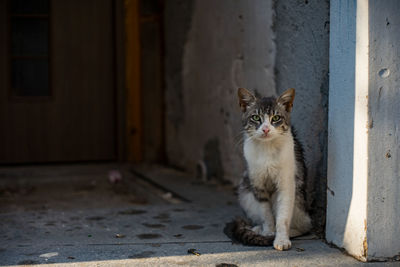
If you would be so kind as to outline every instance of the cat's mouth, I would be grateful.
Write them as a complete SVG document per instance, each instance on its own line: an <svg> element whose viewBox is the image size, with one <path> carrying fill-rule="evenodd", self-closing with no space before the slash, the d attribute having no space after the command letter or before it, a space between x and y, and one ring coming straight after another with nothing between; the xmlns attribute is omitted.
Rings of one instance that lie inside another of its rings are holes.
<svg viewBox="0 0 400 267"><path fill-rule="evenodd" d="M258 135L258 139L262 141L267 141L271 140L272 136L270 133L262 133Z"/></svg>
<svg viewBox="0 0 400 267"><path fill-rule="evenodd" d="M259 141L260 142L268 142L274 139L274 134L261 132L254 132L253 134L249 135L250 139Z"/></svg>

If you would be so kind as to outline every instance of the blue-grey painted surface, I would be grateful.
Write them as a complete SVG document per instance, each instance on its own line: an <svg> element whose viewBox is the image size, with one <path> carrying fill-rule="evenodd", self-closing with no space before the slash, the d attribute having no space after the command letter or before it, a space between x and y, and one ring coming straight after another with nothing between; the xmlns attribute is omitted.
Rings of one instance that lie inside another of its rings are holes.
<svg viewBox="0 0 400 267"><path fill-rule="evenodd" d="M399 232L400 211L399 148L399 117L400 105L398 101L400 96L399 79L399 51L400 35L398 31L400 6L399 1L371 1L367 0L347 1L336 0L331 2L330 88L329 101L328 194L326 240L346 249L348 253L364 261L394 259L399 258L400 247Z"/></svg>
<svg viewBox="0 0 400 267"><path fill-rule="evenodd" d="M368 210L367 235L368 241L368 259L376 259L389 258L400 254L400 160L400 102L400 75L399 71L400 63L400 34L399 30L400 24L400 1L391 0L382 2L378 1L369 1L370 47L369 78L369 139L368 143L369 149Z"/></svg>
<svg viewBox="0 0 400 267"><path fill-rule="evenodd" d="M355 1L331 1L330 59L330 81L329 104L328 150L327 216L326 233L327 241L343 247L344 234L352 195L353 177L353 150L354 144L353 140L354 134L355 72L356 46L355 38L356 34L356 6Z"/></svg>

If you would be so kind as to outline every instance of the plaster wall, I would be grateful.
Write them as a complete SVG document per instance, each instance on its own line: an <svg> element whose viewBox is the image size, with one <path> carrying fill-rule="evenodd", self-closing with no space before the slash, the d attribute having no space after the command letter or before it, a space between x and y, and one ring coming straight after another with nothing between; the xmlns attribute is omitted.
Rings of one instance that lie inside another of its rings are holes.
<svg viewBox="0 0 400 267"><path fill-rule="evenodd" d="M308 203L312 209L317 228L322 229L325 223L326 191L327 109L328 102L329 1L209 1L173 1L165 1L165 23L166 110L166 151L169 164L195 172L197 163L202 161L207 168L210 176L227 179L235 183L239 182L244 166L242 157L240 125L241 116L237 102L236 91L239 86L254 90L263 95L276 95L291 87L297 88L292 121L304 146L309 175L307 187Z"/></svg>
<svg viewBox="0 0 400 267"><path fill-rule="evenodd" d="M272 1L259 0L255 1L203 0L201 1L166 1L165 19L166 35L166 104L167 108L166 127L167 138L166 143L167 156L170 164L194 172L197 163L202 162L207 170L208 178L226 179L238 183L244 167L242 158L240 125L241 115L237 98L237 87L244 87L266 95L275 94L274 73L275 49L272 27L273 18ZM186 11L183 16L181 11Z"/></svg>
<svg viewBox="0 0 400 267"><path fill-rule="evenodd" d="M278 94L291 87L296 88L296 96L292 116L292 123L297 131L298 136L303 145L308 170L307 191L307 200L316 227L322 229L325 224L327 164L327 141L329 73L329 27L330 23L329 6L329 1L294 1L275 1L275 19L274 26L276 38L275 43L276 47L275 80Z"/></svg>

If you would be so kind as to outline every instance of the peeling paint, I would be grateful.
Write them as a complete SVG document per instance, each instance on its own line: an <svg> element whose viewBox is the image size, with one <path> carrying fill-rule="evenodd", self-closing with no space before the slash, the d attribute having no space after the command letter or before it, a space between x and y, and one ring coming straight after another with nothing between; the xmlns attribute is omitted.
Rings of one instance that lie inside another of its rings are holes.
<svg viewBox="0 0 400 267"><path fill-rule="evenodd" d="M327 189L333 197L334 195L335 197L335 192L328 187L327 188Z"/></svg>
<svg viewBox="0 0 400 267"><path fill-rule="evenodd" d="M366 261L368 257L368 251L367 234L367 221L368 220L364 219L364 228L365 236L363 242L363 249L362 256L363 256Z"/></svg>
<svg viewBox="0 0 400 267"><path fill-rule="evenodd" d="M370 118L370 120L367 125L367 129L372 129L373 127L374 122L372 118Z"/></svg>

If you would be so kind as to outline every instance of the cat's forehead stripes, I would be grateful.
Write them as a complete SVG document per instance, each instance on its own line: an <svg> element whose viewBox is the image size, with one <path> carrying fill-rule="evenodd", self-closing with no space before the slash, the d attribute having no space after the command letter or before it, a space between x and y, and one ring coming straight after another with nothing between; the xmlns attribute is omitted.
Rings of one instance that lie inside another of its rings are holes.
<svg viewBox="0 0 400 267"><path fill-rule="evenodd" d="M290 113L286 111L285 107L278 102L276 98L272 97L262 97L264 98L257 99L253 105L249 107L247 111L243 115L242 124L243 122L243 127L248 133L258 131L262 125L267 125L268 128L272 127L277 130L280 134L284 134L290 127ZM276 114L280 118L274 121L273 118ZM260 119L254 119L254 115L258 116Z"/></svg>
<svg viewBox="0 0 400 267"><path fill-rule="evenodd" d="M271 114L275 109L276 103L276 99L272 97L264 97L260 99L257 104L258 104L259 108L264 112L262 113Z"/></svg>

